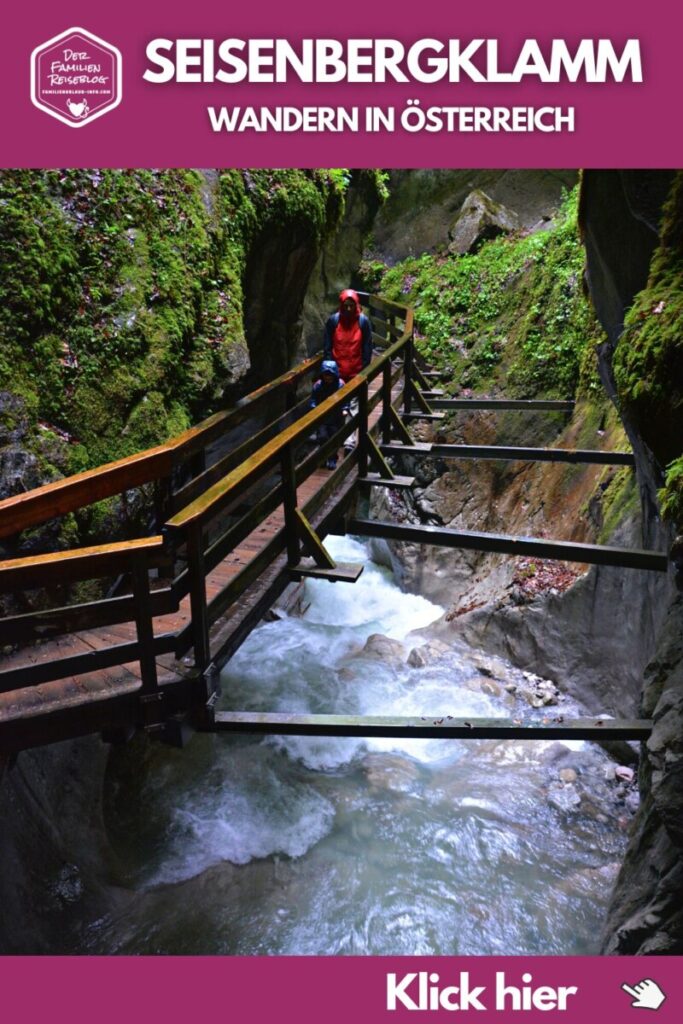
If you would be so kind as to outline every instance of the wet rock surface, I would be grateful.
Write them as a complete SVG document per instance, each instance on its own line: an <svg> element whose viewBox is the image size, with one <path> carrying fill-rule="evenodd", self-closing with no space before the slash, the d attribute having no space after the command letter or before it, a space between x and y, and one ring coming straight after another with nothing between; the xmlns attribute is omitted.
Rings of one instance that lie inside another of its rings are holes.
<svg viewBox="0 0 683 1024"><path fill-rule="evenodd" d="M516 214L501 204L494 202L489 195L478 189L470 193L465 200L455 220L449 230L450 243L447 250L452 254L464 254L468 252L475 252L484 241L512 232L519 226L519 220Z"/></svg>
<svg viewBox="0 0 683 1024"><path fill-rule="evenodd" d="M374 247L390 265L408 256L435 249L448 244L448 228L468 195L475 189L482 189L496 202L504 205L516 214L522 227L532 229L546 226L560 202L563 188L572 188L576 181L576 172L569 170L538 171L534 170L454 170L422 171L392 171L389 187L390 198L380 212L373 227Z"/></svg>
<svg viewBox="0 0 683 1024"><path fill-rule="evenodd" d="M637 814L630 845L617 881L604 935L604 952L615 954L680 954L683 950L683 775L683 598L679 594L672 604L662 632L656 656L646 670L643 713L653 715L653 732L645 747L645 756L640 775L642 802ZM630 785L626 776L620 785Z"/></svg>

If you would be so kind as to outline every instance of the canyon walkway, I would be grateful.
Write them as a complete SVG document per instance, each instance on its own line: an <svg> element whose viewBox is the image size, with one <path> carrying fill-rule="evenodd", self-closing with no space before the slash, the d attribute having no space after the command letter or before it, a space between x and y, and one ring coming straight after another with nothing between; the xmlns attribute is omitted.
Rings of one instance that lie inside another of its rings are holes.
<svg viewBox="0 0 683 1024"><path fill-rule="evenodd" d="M123 741L139 728L179 746L192 730L371 736L646 738L652 723L640 720L562 720L351 718L347 716L228 713L217 709L219 671L290 583L308 577L355 582L363 566L334 563L323 543L327 533L348 531L360 535L667 572L668 556L660 553L381 521L361 516L369 487L411 488L413 478L396 474L390 463L406 458L534 460L633 465L630 453L414 443L407 425L414 419L433 420L459 408L515 408L571 412L572 402L451 399L432 387L413 357L413 310L373 296L367 298L378 354L368 368L316 409L309 409L310 379L320 365L320 356L309 360L163 445L0 502L0 537L11 546L24 531L118 495L126 509L154 507L153 522L112 543L0 561L0 589L18 596L31 591L66 595L52 606L0 619L0 644L9 649L0 672L0 754L99 731L109 741ZM352 402L352 415L321 447L310 442L318 424ZM321 467L349 439L353 444L334 470ZM89 581L100 581L98 598L87 599Z"/></svg>

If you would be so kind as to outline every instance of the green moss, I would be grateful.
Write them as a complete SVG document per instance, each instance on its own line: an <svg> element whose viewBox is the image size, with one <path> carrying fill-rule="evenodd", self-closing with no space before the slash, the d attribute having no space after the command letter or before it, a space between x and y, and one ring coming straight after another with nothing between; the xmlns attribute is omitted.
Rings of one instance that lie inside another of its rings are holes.
<svg viewBox="0 0 683 1024"><path fill-rule="evenodd" d="M484 243L476 253L462 256L429 255L407 260L388 271L382 281L382 292L393 299L415 306L419 346L430 363L449 370L455 386L501 389L511 396L530 397L541 394L562 397L573 396L580 387L597 391L594 356L596 344L604 338L581 288L584 256L577 229L577 189L566 199L556 226L551 230L531 235L514 234Z"/></svg>
<svg viewBox="0 0 683 1024"><path fill-rule="evenodd" d="M89 468L162 442L220 406L225 390L245 373L249 361L243 321L243 280L251 247L265 235L279 233L316 248L333 232L343 213L350 172L341 169L306 171L292 169L220 172L130 170L0 171L0 255L4 272L0 281L0 388L16 398L23 413L22 443L37 455L43 480ZM109 505L78 520L84 536L117 528L121 509ZM380 187L372 172L361 172L368 188ZM46 452L46 431L57 440Z"/></svg>
<svg viewBox="0 0 683 1024"><path fill-rule="evenodd" d="M683 527L683 470L680 465L683 452L683 172L678 172L663 212L659 246L652 259L647 287L637 295L625 321L625 329L614 353L614 373L620 402L624 412L631 420L662 466L668 465L664 487L660 492L663 514Z"/></svg>
<svg viewBox="0 0 683 1024"><path fill-rule="evenodd" d="M634 471L626 466L615 472L611 470L606 471L607 483L602 493L601 502L602 525L598 537L598 543L607 543L620 523L629 515L637 513L639 506L639 491Z"/></svg>
<svg viewBox="0 0 683 1024"><path fill-rule="evenodd" d="M665 486L658 493L661 506L662 513L665 518L674 524L679 531L683 531L683 456L668 465L665 478Z"/></svg>
<svg viewBox="0 0 683 1024"><path fill-rule="evenodd" d="M181 424L206 416L247 357L242 315L242 279L250 244L261 232L296 231L316 245L334 228L342 214L349 173L342 171L231 171L221 174L217 196L199 173L188 171L75 171L6 171L0 174L0 257L10 270L0 284L0 387L24 397L36 417L50 422L80 441L92 465L130 452L137 443L159 443ZM140 404L146 395L150 401L146 410ZM139 422L151 413L143 430Z"/></svg>

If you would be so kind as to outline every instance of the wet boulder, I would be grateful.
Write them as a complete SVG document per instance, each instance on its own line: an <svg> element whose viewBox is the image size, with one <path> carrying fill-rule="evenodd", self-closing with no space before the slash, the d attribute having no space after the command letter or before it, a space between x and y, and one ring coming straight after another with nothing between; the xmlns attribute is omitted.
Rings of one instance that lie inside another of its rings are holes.
<svg viewBox="0 0 683 1024"><path fill-rule="evenodd" d="M402 663L405 658L405 649L403 644L399 641L386 636L382 634L372 634L368 638L360 653L364 657L372 657L388 663Z"/></svg>
<svg viewBox="0 0 683 1024"><path fill-rule="evenodd" d="M483 191L475 189L467 197L449 231L450 243L448 249L450 253L459 255L475 252L483 242L504 234L510 233L519 227L519 220L515 213L493 200Z"/></svg>
<svg viewBox="0 0 683 1024"><path fill-rule="evenodd" d="M432 639L422 646L412 649L408 656L407 662L411 667L420 668L432 663L451 651L451 649L448 645L437 639Z"/></svg>

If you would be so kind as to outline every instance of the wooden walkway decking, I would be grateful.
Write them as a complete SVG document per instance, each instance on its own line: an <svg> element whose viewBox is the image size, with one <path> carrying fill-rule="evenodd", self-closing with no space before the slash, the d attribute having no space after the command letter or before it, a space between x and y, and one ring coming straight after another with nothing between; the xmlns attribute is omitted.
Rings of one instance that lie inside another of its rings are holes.
<svg viewBox="0 0 683 1024"><path fill-rule="evenodd" d="M142 671L139 659L126 663L25 687L0 694L0 732L3 724L48 715L55 715L72 709L138 694L142 687ZM253 626L273 604L291 578L287 574L287 555L278 555L211 628L212 649L217 645L233 653ZM136 623L133 621L75 633L18 650L3 659L3 670L46 664L136 640ZM280 506L266 518L205 577L206 599L209 605L231 581L248 568L285 527L284 508ZM192 651L178 660L171 649L156 658L159 685L164 690L184 681L191 689L196 676ZM154 617L155 637L169 635L169 640L191 624L190 596L185 594L176 610ZM348 497L359 476L354 465L344 476L340 486L312 518L313 525L325 534L324 521L332 519L339 503ZM297 505L304 509L329 481L334 471L320 468L306 478L297 489ZM378 424L382 408L378 406L369 414L370 428ZM379 391L382 382L380 378L370 383L370 395Z"/></svg>
<svg viewBox="0 0 683 1024"><path fill-rule="evenodd" d="M150 537L0 561L0 589L58 594L63 584L120 577L131 593L10 616L0 621L0 644L25 644L5 657L0 672L0 753L14 753L29 747L98 732L113 742L143 728L170 742L183 742L184 728L269 731L319 735L419 735L422 722L390 719L380 722L324 716L295 716L283 723L278 716L216 713L217 673L292 581L312 575L328 579L356 579L362 566L336 566L321 541L341 523L367 535L518 554L525 545L543 556L666 572L668 562L665 554L451 530L353 517L352 504L358 490L372 484L401 488L412 487L413 477L396 475L382 453L400 458L514 458L633 464L630 454L498 447L463 451L462 446L415 443L403 421L440 419L424 395L439 399L414 361L412 310L371 295L369 302L378 332L372 337L383 349L367 368L314 411L297 392L319 365L321 356L313 357L163 445L0 502L0 538L16 537L24 530L140 487L154 487L155 524ZM319 425L339 416L351 400L358 409L317 451L306 454L305 444ZM445 409L516 406L522 403L484 399L465 402L443 398ZM321 463L353 433L352 451L332 470L320 469ZM623 738L645 736L651 723L610 723ZM471 736L471 722L444 726L449 735ZM529 401L522 406L565 410L570 403ZM606 731L602 721L580 725L588 737ZM524 722L523 736L531 739L538 726ZM225 452L239 424L242 440ZM482 736L500 726L484 722Z"/></svg>

